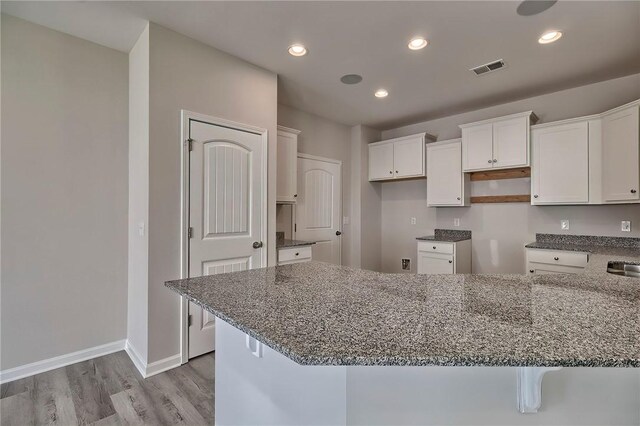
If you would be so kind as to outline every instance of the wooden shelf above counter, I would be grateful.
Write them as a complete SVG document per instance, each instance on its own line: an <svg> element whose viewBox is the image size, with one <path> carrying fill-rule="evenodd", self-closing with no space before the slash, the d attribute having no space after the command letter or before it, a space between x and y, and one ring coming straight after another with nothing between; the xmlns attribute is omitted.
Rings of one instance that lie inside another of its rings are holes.
<svg viewBox="0 0 640 426"><path fill-rule="evenodd" d="M525 178L531 176L531 171L530 167L523 167L521 168L508 169L498 170L491 170L474 172L470 173L470 181L478 181L497 180L508 179Z"/></svg>
<svg viewBox="0 0 640 426"><path fill-rule="evenodd" d="M509 203L524 202L529 203L531 200L531 194L522 194L520 195L501 195L479 196L472 196L470 200L472 204L477 203Z"/></svg>

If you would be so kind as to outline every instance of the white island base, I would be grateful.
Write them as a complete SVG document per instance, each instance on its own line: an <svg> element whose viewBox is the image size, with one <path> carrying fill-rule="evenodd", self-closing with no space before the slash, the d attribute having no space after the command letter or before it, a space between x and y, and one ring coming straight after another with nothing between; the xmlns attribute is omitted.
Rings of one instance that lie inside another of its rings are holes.
<svg viewBox="0 0 640 426"><path fill-rule="evenodd" d="M220 319L216 319L215 386L215 424L221 425L475 425L640 425L640 368L567 368L546 372L540 388L537 384L539 370L514 367L478 367L302 366L264 345ZM534 411L528 415L519 411ZM537 400L540 389L542 398Z"/></svg>

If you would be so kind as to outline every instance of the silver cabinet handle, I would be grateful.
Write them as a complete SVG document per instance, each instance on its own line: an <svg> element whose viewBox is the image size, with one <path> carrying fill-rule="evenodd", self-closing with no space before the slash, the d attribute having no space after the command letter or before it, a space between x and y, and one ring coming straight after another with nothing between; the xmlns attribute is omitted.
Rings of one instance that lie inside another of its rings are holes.
<svg viewBox="0 0 640 426"><path fill-rule="evenodd" d="M433 246L434 251L436 248L436 246Z"/></svg>
<svg viewBox="0 0 640 426"><path fill-rule="evenodd" d="M257 242L253 242L252 246L255 250L256 249L263 247L263 245L262 241L255 241Z"/></svg>
<svg viewBox="0 0 640 426"><path fill-rule="evenodd" d="M298 251L296 254L295 252L295 256L299 256L299 255Z"/></svg>
<svg viewBox="0 0 640 426"><path fill-rule="evenodd" d="M493 159L492 162L495 163L497 162L497 159Z"/></svg>
<svg viewBox="0 0 640 426"><path fill-rule="evenodd" d="M461 197L457 197L457 200L461 200Z"/></svg>
<svg viewBox="0 0 640 426"><path fill-rule="evenodd" d="M454 261L450 260L447 262L451 263Z"/></svg>
<svg viewBox="0 0 640 426"><path fill-rule="evenodd" d="M390 174L393 174L393 171L389 171Z"/></svg>
<svg viewBox="0 0 640 426"><path fill-rule="evenodd" d="M554 260L557 261L559 260L559 257L554 257Z"/></svg>
<svg viewBox="0 0 640 426"><path fill-rule="evenodd" d="M534 198L538 198L538 195L536 194L535 193Z"/></svg>
<svg viewBox="0 0 640 426"><path fill-rule="evenodd" d="M528 271L531 273L534 273L534 270L532 269Z"/></svg>
<svg viewBox="0 0 640 426"><path fill-rule="evenodd" d="M400 173L397 171L399 170L394 171L396 172L396 174Z"/></svg>
<svg viewBox="0 0 640 426"><path fill-rule="evenodd" d="M488 163L491 164L492 162L492 160L488 160Z"/></svg>
<svg viewBox="0 0 640 426"><path fill-rule="evenodd" d="M633 194L637 193L636 192L636 190L635 189L631 189L630 193L631 192Z"/></svg>

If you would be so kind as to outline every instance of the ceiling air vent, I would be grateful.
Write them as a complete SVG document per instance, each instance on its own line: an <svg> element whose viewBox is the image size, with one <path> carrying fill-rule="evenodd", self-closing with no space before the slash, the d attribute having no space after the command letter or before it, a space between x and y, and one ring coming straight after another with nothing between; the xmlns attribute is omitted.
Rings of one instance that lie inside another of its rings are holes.
<svg viewBox="0 0 640 426"><path fill-rule="evenodd" d="M504 68L506 66L504 61L501 59L470 69L472 71L477 75L481 75Z"/></svg>

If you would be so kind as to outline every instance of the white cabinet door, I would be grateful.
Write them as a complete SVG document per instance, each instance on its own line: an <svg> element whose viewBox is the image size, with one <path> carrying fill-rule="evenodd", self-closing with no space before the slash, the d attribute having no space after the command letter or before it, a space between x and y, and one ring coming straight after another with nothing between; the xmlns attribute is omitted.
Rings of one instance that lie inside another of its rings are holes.
<svg viewBox="0 0 640 426"><path fill-rule="evenodd" d="M462 129L462 167L464 172L469 171L485 169L492 167L493 153L492 155L493 145L493 124L489 123Z"/></svg>
<svg viewBox="0 0 640 426"><path fill-rule="evenodd" d="M575 123L541 128L532 130L533 143L532 184L532 204L572 204L589 203L589 144L588 121Z"/></svg>
<svg viewBox="0 0 640 426"><path fill-rule="evenodd" d="M635 105L621 111L603 117L602 124L603 139L602 168L603 186L602 193L604 202L636 201L640 199L640 173L639 106Z"/></svg>
<svg viewBox="0 0 640 426"><path fill-rule="evenodd" d="M454 274L454 255L449 255L437 254L425 252L418 252L418 274Z"/></svg>
<svg viewBox="0 0 640 426"><path fill-rule="evenodd" d="M427 204L430 206L443 206L448 205L455 206L463 204L463 177L461 161L461 143L459 139L450 143L427 144Z"/></svg>
<svg viewBox="0 0 640 426"><path fill-rule="evenodd" d="M394 176L398 178L417 176L424 176L424 139L420 137L418 138L395 142L393 145L394 171Z"/></svg>
<svg viewBox="0 0 640 426"><path fill-rule="evenodd" d="M388 143L384 144L369 145L369 180L374 180L391 179L394 175L394 148L393 143Z"/></svg>
<svg viewBox="0 0 640 426"><path fill-rule="evenodd" d="M290 203L295 202L297 195L297 134L285 131L278 130L277 149L277 202Z"/></svg>
<svg viewBox="0 0 640 426"><path fill-rule="evenodd" d="M506 168L524 166L529 165L528 157L529 145L529 117L516 117L509 119L503 120L493 123L493 168Z"/></svg>

